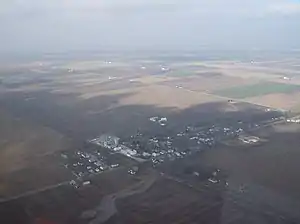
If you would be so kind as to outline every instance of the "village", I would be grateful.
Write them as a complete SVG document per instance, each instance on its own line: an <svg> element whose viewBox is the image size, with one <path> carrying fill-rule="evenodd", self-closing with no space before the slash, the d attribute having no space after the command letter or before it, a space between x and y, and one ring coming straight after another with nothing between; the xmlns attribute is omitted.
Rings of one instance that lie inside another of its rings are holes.
<svg viewBox="0 0 300 224"><path fill-rule="evenodd" d="M135 175L138 171L139 164L147 162L154 168L168 161L173 161L187 157L205 150L213 150L215 146L223 143L228 140L234 140L235 144L240 144L253 145L258 144L263 140L248 133L273 122L283 121L288 122L285 118L283 114L278 112L276 116L268 110L264 113L271 113L268 120L253 123L240 120L229 124L214 124L206 126L189 125L179 132L165 132L172 134L164 135L160 134L156 135L149 135L138 130L135 134L123 138L107 133L86 141L85 148L72 152L68 152L60 154L64 163L64 167L70 170L76 179L69 183L78 188L82 184L90 184L85 180L90 176L121 167L127 167L129 175ZM148 118L150 122L167 129L170 124L167 117L162 117L157 116ZM128 166L128 160L132 162ZM123 162L125 158L127 162Z"/></svg>

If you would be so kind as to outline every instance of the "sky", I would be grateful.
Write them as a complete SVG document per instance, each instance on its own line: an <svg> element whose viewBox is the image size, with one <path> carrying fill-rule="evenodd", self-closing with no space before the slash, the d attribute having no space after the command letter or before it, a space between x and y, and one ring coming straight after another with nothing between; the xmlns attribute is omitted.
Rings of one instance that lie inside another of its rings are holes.
<svg viewBox="0 0 300 224"><path fill-rule="evenodd" d="M1 31L0 44L0 52L55 52L75 50L127 49L131 50L148 49L170 49L181 50L214 49L235 49L239 50L256 49L300 49L300 1L293 0L159 0L32 0L0 0L0 27Z"/></svg>

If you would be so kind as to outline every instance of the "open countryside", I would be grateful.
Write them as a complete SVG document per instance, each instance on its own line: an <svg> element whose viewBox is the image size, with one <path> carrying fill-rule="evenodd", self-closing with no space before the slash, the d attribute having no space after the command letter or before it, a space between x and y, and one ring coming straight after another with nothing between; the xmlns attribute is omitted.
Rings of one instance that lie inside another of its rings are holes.
<svg viewBox="0 0 300 224"><path fill-rule="evenodd" d="M227 89L223 89L213 92L215 94L232 98L240 99L252 97L261 96L270 94L283 93L288 94L298 92L300 92L300 85L288 84L284 83L268 82L259 82L261 83L250 85L240 86Z"/></svg>
<svg viewBox="0 0 300 224"><path fill-rule="evenodd" d="M299 213L294 208L299 208L299 193L300 181L296 172L299 168L297 146L299 142L300 120L296 109L299 104L299 78L291 67L289 80L268 67L268 59L262 60L259 65L244 61L239 63L226 60L200 60L196 54L189 58L179 56L162 58L158 55L137 54L134 59L122 54L115 56L104 54L98 54L89 59L77 60L55 56L41 61L32 61L2 66L0 90L1 121L0 134L1 181L0 190L0 219L4 223L17 223L16 221L6 222L17 217L33 222L74 223L161 223L162 219L169 223L191 223L196 220L206 223L217 223L221 219L226 223L233 219L243 224L247 213L259 221L282 219L282 224L300 220ZM277 64L289 68L283 60ZM294 63L300 62L296 57Z"/></svg>

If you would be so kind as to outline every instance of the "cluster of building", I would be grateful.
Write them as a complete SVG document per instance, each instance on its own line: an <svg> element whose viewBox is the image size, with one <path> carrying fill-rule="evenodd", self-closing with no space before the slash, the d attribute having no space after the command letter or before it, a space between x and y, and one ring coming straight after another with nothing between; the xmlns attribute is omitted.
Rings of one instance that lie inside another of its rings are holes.
<svg viewBox="0 0 300 224"><path fill-rule="evenodd" d="M155 165L162 163L167 160L172 160L182 158L195 152L214 147L214 145L227 139L233 138L237 138L245 143L250 144L256 143L260 141L259 137L246 135L246 133L251 130L255 129L268 122L276 121L282 118L282 116L279 112L277 116L269 111L265 111L270 113L270 117L265 120L253 122L239 121L234 122L234 121L229 124L213 124L210 126L197 126L190 125L185 127L185 129L176 133L170 134L167 136L147 136L140 133L132 136L128 139L124 140L123 144L134 150L135 154L135 157L140 157L144 159L149 160ZM162 119L166 121L168 120L161 117L153 117L149 119L153 122L160 123Z"/></svg>
<svg viewBox="0 0 300 224"><path fill-rule="evenodd" d="M69 169L77 179L81 179L90 175L100 173L106 170L115 168L119 166L119 164L117 163L112 163L108 162L108 159L98 151L92 152L86 152L82 151L78 150L80 151L62 153L61 156L63 159L64 164L65 168Z"/></svg>
<svg viewBox="0 0 300 224"><path fill-rule="evenodd" d="M90 140L89 141L89 142L100 146L105 148L112 149L116 148L119 144L120 137L119 139L118 137L111 135L101 135L100 137Z"/></svg>
<svg viewBox="0 0 300 224"><path fill-rule="evenodd" d="M297 119L287 119L286 121L289 123L300 123L300 119L299 118Z"/></svg>
<svg viewBox="0 0 300 224"><path fill-rule="evenodd" d="M164 162L181 158L196 152L214 147L214 145L227 139L233 138L237 138L245 143L250 144L260 141L259 137L249 136L246 133L250 130L257 128L261 125L257 120L257 123L240 121L233 122L229 123L206 125L208 126L192 125L186 126L184 129L177 132L171 131L167 131L168 134L164 135L155 135L137 132L135 135L122 139L116 136L105 134L89 141L91 143L106 149L109 154L113 154L118 153L140 162L151 161L154 167L155 166ZM82 152L80 152L81 158L87 158L87 160L94 164L86 167L89 172L93 172L88 170L93 170L95 172L99 172L113 166L103 163L103 160L96 160L94 156L90 155L86 155ZM165 117L156 116L149 118L149 120L162 126L166 126L168 119ZM269 117L268 122L280 119L279 117L274 117L273 115ZM136 172L130 171L130 175ZM75 175L81 175L79 172ZM263 120L262 124L267 121ZM98 167L94 167L95 164ZM270 111L265 111L270 113Z"/></svg>
<svg viewBox="0 0 300 224"><path fill-rule="evenodd" d="M135 135L130 136L130 138L122 140L122 145L126 146L126 153L130 148L130 152L133 152L133 156L144 160L151 161L153 164L155 166L164 162L167 161L183 158L188 155L206 148L210 148L214 146L217 140L221 139L222 137L236 135L244 130L240 128L236 130L232 128L227 127L223 128L215 126L204 128L200 128L189 126L184 130L174 134L170 136L148 136L141 133L138 133ZM118 146L115 150L120 150ZM184 142L184 147L182 146L182 142Z"/></svg>
<svg viewBox="0 0 300 224"><path fill-rule="evenodd" d="M88 181L73 180L72 180L68 183L75 188L79 188L83 186L86 186L91 184L91 181L87 180Z"/></svg>
<svg viewBox="0 0 300 224"><path fill-rule="evenodd" d="M139 158L137 150L131 148L125 145L120 143L120 138L116 137L116 136L104 134L97 138L93 139L89 141L90 143L95 144L109 150L109 153L118 153L131 158L139 162L143 162L145 161L141 158Z"/></svg>
<svg viewBox="0 0 300 224"><path fill-rule="evenodd" d="M167 123L167 118L165 117L161 117L155 116L157 117L153 117L149 118L149 120L155 123L157 123L161 125L161 126L165 126Z"/></svg>

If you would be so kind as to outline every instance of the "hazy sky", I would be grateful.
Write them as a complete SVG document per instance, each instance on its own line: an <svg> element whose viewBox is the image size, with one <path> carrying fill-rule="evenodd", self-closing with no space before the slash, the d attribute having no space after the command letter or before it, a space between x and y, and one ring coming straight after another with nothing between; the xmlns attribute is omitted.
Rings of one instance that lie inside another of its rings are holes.
<svg viewBox="0 0 300 224"><path fill-rule="evenodd" d="M9 0L0 0L0 26L1 30L0 43L0 52L22 52L41 51L45 52L75 50L99 50L103 48L138 49L146 48L155 49L186 49L213 48L246 49L265 48L269 49L300 48L300 1L293 0L151 0Z"/></svg>

